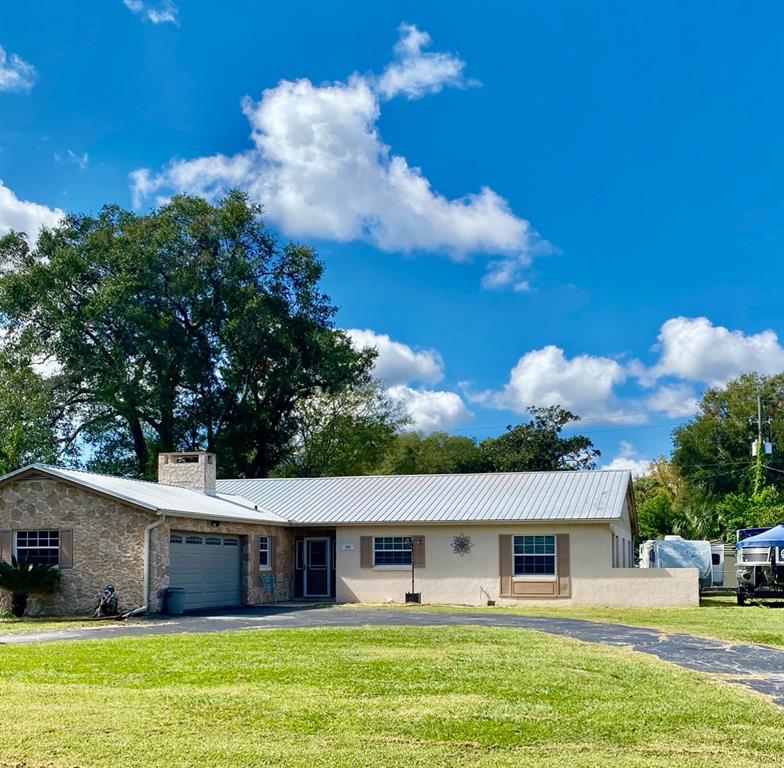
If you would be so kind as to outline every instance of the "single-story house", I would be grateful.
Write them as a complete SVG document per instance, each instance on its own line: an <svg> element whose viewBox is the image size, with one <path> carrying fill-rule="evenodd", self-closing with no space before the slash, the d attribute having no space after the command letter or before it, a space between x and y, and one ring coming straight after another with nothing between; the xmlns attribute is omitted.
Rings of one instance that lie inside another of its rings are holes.
<svg viewBox="0 0 784 768"><path fill-rule="evenodd" d="M491 474L216 480L216 456L208 452L160 454L158 483L147 482L34 464L0 478L0 560L16 558L59 566L63 575L58 593L32 599L32 609L40 613L78 614L91 611L107 583L116 586L121 610L161 611L167 587L185 588L187 610L294 600L379 603L404 600L406 592L419 592L423 602L479 605L529 603L622 606L669 606L698 604L697 571L633 568L633 541L637 525L630 472L624 471L500 473Z"/></svg>

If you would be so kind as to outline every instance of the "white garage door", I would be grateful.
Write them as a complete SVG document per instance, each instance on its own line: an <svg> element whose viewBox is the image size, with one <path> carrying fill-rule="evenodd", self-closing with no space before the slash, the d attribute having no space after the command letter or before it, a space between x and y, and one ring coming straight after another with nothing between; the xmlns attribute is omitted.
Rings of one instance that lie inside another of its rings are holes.
<svg viewBox="0 0 784 768"><path fill-rule="evenodd" d="M183 587L186 591L185 610L241 605L240 541L237 537L193 534L185 532L172 532L170 539L170 587Z"/></svg>

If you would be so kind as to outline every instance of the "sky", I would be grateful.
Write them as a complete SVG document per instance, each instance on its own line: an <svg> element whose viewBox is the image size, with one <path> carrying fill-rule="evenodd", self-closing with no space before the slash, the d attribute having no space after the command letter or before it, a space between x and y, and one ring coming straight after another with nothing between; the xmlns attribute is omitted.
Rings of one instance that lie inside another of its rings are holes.
<svg viewBox="0 0 784 768"><path fill-rule="evenodd" d="M0 234L14 228L34 236L68 212L96 212L108 202L145 212L180 191L216 198L237 186L263 205L267 221L280 238L314 245L326 265L324 287L340 309L336 321L356 342L379 350L375 373L410 416L412 428L485 438L526 419L527 406L560 404L583 417L579 427L602 452L601 465L643 471L649 460L670 450L672 429L693 415L702 392L749 370L770 374L784 370L781 318L784 230L784 89L784 5L771 2L460 2L333 3L182 0L82 0L77 4L28 1L5 6L0 24Z"/></svg>

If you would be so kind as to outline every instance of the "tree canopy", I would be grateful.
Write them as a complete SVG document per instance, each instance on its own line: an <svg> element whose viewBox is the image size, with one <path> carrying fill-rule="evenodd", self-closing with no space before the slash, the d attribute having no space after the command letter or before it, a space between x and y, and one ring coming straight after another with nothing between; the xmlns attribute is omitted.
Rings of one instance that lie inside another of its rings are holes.
<svg viewBox="0 0 784 768"><path fill-rule="evenodd" d="M300 425L299 405L317 393L329 396L368 382L373 353L355 351L347 336L333 327L335 307L319 287L323 266L312 249L298 244L280 245L264 225L260 209L236 191L215 205L199 198L181 196L143 217L113 205L103 208L97 216L70 216L31 245L23 235L14 232L0 240L0 318L7 348L24 357L56 360L58 371L51 381L67 440L88 443L96 466L118 468L141 476L150 475L156 451L203 448L220 453L223 472L241 476L264 476L285 457Z"/></svg>
<svg viewBox="0 0 784 768"><path fill-rule="evenodd" d="M590 439L583 435L561 436L563 429L570 424L579 422L580 417L558 406L544 407L531 407L527 409L532 418L528 423L507 427L507 432L496 438L488 438L481 443L482 454L490 471L504 472L509 471L543 471L589 469L596 469L596 459L600 457L600 451L596 449Z"/></svg>

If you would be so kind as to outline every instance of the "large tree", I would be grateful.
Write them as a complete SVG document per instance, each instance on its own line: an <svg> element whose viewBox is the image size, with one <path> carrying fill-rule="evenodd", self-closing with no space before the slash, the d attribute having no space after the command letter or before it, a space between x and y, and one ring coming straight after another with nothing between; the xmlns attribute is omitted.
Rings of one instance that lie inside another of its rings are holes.
<svg viewBox="0 0 784 768"><path fill-rule="evenodd" d="M765 457L765 463L775 469L784 470L784 373L768 377L757 374L746 374L722 387L708 388L701 401L699 413L694 418L674 431L672 461L688 486L708 499L718 498L727 493L750 493L754 484L751 451L751 446L757 435L757 397L762 399L764 436L771 439L774 445L774 454ZM780 485L783 476L774 471L765 470L762 485Z"/></svg>
<svg viewBox="0 0 784 768"><path fill-rule="evenodd" d="M298 428L293 440L290 453L276 469L275 474L280 476L313 477L368 474L375 469L390 447L398 430L407 422L398 405L390 400L380 382L373 380L362 385L346 388L335 394L320 392L301 402L297 408Z"/></svg>
<svg viewBox="0 0 784 768"><path fill-rule="evenodd" d="M464 436L451 436L444 432L436 432L426 436L415 432L399 434L391 444L379 467L379 472L383 474L439 474L472 473L486 471L486 463L475 439Z"/></svg>
<svg viewBox="0 0 784 768"><path fill-rule="evenodd" d="M53 385L36 370L31 360L15 354L0 354L0 476L30 462L53 463L64 454L68 454L72 446L60 439L58 427L62 417L54 394Z"/></svg>
<svg viewBox="0 0 784 768"><path fill-rule="evenodd" d="M588 437L581 435L561 436L562 429L578 421L580 417L558 406L545 407L528 407L532 419L527 423L508 427L505 433L496 438L489 438L480 443L488 471L540 471L594 469L600 452Z"/></svg>
<svg viewBox="0 0 784 768"><path fill-rule="evenodd" d="M57 392L71 429L89 444L96 463L120 467L142 476L151 474L155 451L200 448L219 452L223 472L243 476L264 476L284 457L299 426L298 405L316 393L334 394L367 381L373 353L355 351L347 337L332 326L335 308L319 286L323 266L312 249L296 244L280 245L264 225L260 209L236 191L215 205L198 198L182 196L142 217L116 206L107 206L96 216L71 216L56 228L43 232L34 245L17 232L0 239L0 318L8 345L22 354L58 361Z"/></svg>

